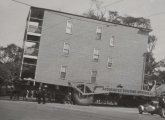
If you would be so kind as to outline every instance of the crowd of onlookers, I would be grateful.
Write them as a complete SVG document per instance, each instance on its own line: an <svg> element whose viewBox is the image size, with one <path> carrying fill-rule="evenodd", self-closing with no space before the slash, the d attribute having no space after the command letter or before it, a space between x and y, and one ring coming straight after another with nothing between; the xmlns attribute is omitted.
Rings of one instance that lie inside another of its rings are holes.
<svg viewBox="0 0 165 120"><path fill-rule="evenodd" d="M45 104L47 102L51 102L66 103L72 103L71 100L71 92L69 92L65 94L60 94L60 92L52 92L44 88L39 88L38 90L34 89L33 89L17 90L13 88L11 88L9 93L11 101L12 100L17 100L32 101L38 102L39 104L41 103Z"/></svg>

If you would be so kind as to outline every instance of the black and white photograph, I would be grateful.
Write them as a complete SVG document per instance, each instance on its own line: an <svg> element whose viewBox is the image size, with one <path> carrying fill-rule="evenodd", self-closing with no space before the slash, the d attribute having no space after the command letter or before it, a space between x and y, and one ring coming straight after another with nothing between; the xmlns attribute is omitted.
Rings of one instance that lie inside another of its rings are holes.
<svg viewBox="0 0 165 120"><path fill-rule="evenodd" d="M0 0L0 24L1 28L0 33L0 120L165 120L165 23L165 0Z"/></svg>

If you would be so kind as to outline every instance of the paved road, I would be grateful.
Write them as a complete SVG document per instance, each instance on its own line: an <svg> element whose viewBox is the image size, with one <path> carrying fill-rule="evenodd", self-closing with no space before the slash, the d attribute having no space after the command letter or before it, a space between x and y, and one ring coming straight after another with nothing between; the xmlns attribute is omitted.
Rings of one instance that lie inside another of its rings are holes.
<svg viewBox="0 0 165 120"><path fill-rule="evenodd" d="M0 120L164 120L164 119L157 115L152 115L148 114L142 115L138 114L138 113L137 109L131 108L107 107L103 107L87 106L80 106L72 105L58 104L52 103L42 104L38 104L34 102L14 101L10 101L0 100Z"/></svg>

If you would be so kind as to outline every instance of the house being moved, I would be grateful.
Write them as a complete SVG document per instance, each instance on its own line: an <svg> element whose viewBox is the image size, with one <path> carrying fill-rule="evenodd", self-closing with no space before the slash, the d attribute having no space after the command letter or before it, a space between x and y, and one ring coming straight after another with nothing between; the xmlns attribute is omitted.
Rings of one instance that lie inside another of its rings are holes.
<svg viewBox="0 0 165 120"><path fill-rule="evenodd" d="M151 30L147 29L129 26L121 24L117 24L105 21L97 20L78 15L43 8L31 7L27 20L27 26L25 31L24 44L24 50L21 73L21 78L27 80L31 80L36 83L46 84L48 86L54 86L59 89L73 88L74 96L78 104L88 104L92 103L93 95L99 94L110 93L137 96L152 96L151 92L143 90L144 78L145 56L146 48L148 40L148 35ZM81 93L81 97L75 93Z"/></svg>

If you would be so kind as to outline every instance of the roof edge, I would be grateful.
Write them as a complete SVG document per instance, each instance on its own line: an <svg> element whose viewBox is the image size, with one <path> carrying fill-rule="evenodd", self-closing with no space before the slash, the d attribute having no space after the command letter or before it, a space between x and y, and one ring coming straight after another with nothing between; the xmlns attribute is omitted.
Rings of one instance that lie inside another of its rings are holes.
<svg viewBox="0 0 165 120"><path fill-rule="evenodd" d="M55 12L64 14L69 15L75 16L83 18L85 18L98 21L102 22L109 23L116 25L126 26L127 27L136 28L140 30L147 31L145 32L150 32L153 30L151 29L150 29L139 27L132 26L118 23L116 23L108 21L101 20L95 19L88 17L80 15L69 13L56 10L54 10L46 8L34 6L29 6L32 8L36 8L45 10Z"/></svg>

